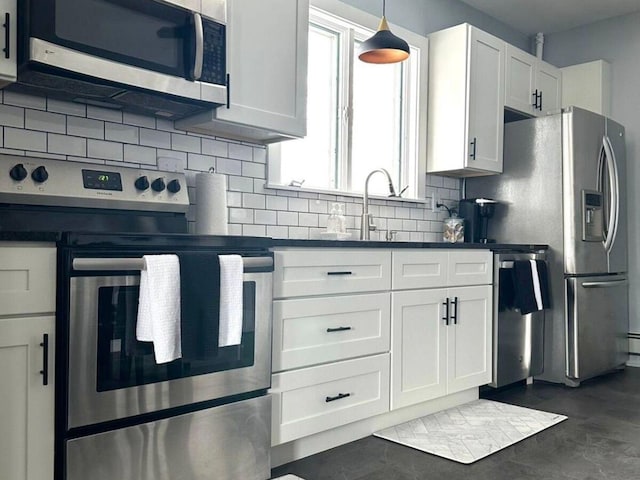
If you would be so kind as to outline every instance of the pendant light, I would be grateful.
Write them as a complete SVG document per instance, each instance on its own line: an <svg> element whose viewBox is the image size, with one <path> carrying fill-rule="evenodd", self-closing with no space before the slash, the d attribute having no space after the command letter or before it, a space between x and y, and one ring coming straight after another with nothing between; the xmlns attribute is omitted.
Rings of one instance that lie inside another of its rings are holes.
<svg viewBox="0 0 640 480"><path fill-rule="evenodd" d="M391 33L385 16L386 4L386 0L383 0L383 14L377 32L371 37L361 44L360 48L359 59L364 62L380 64L395 63L400 62L408 58L410 53L409 46L407 42Z"/></svg>

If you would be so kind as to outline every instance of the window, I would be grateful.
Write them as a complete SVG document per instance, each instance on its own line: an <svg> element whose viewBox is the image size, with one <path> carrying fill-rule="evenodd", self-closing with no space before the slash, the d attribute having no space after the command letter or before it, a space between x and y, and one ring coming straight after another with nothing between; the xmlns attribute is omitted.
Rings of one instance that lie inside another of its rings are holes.
<svg viewBox="0 0 640 480"><path fill-rule="evenodd" d="M378 19L350 7L342 8L343 12L358 17L358 24L311 6L309 33L307 124L307 137L271 146L269 153L269 184L299 187L327 191L362 193L367 175L374 169L384 168L390 172L397 192L407 187L402 197L411 198L424 198L426 140L426 91L421 92L419 86L426 85L427 39L393 26L392 30L410 43L411 54L408 60L399 64L379 65L367 64L356 59L359 45L376 31L361 24L377 25ZM370 192L385 196L389 194L387 180L381 175L375 175L370 180Z"/></svg>

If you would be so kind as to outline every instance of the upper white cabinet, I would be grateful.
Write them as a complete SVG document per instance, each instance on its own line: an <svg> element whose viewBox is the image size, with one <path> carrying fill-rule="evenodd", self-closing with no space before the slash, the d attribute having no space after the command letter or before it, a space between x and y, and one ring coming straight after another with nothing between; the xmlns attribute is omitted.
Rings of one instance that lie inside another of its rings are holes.
<svg viewBox="0 0 640 480"><path fill-rule="evenodd" d="M218 134L226 137L270 143L290 138L300 138L306 135L307 60L309 0L229 0L227 4L227 63L229 75L229 104L176 122L176 128L207 134Z"/></svg>
<svg viewBox="0 0 640 480"><path fill-rule="evenodd" d="M454 176L471 176L501 173L503 161L503 130L505 42L468 24L463 24L430 35L429 75L428 142L427 173L443 173Z"/></svg>
<svg viewBox="0 0 640 480"><path fill-rule="evenodd" d="M505 107L534 116L543 115L547 112L555 110L561 107L562 83L562 75L559 69L511 45L506 44L506 70L505 93Z"/></svg>
<svg viewBox="0 0 640 480"><path fill-rule="evenodd" d="M577 106L605 116L611 116L611 65L607 62L603 60L594 61L570 66L562 68L562 107Z"/></svg>
<svg viewBox="0 0 640 480"><path fill-rule="evenodd" d="M0 88L16 81L17 77L17 0L0 0L0 25L2 25L2 35L0 35L0 39L4 38L4 40L0 40Z"/></svg>

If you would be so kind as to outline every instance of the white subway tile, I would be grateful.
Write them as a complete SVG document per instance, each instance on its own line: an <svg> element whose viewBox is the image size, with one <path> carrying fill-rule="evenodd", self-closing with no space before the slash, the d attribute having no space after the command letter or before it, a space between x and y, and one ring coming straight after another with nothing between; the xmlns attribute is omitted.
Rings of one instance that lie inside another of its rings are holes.
<svg viewBox="0 0 640 480"><path fill-rule="evenodd" d="M123 112L123 123L126 124L149 128L154 130L156 128L156 124L155 117L148 116L144 116L128 112Z"/></svg>
<svg viewBox="0 0 640 480"><path fill-rule="evenodd" d="M169 149L171 148L171 136L169 132L166 132L144 128L140 128L140 145L149 146L158 148Z"/></svg>
<svg viewBox="0 0 640 480"><path fill-rule="evenodd" d="M240 236L242 235L242 225L240 224L232 224L228 225L228 233L229 235Z"/></svg>
<svg viewBox="0 0 640 480"><path fill-rule="evenodd" d="M456 178L451 178L445 177L444 180L444 186L445 188L454 189L458 189L460 184L460 180Z"/></svg>
<svg viewBox="0 0 640 480"><path fill-rule="evenodd" d="M215 156L220 157L228 157L228 143L218 140L207 139L203 138L202 141L202 152L206 154Z"/></svg>
<svg viewBox="0 0 640 480"><path fill-rule="evenodd" d="M156 129L158 130L170 132L176 132L179 131L175 129L174 122L171 120L164 119L160 118L156 118Z"/></svg>
<svg viewBox="0 0 640 480"><path fill-rule="evenodd" d="M106 164L114 164L120 166L129 166L120 162L114 162L102 160L101 159L89 158L85 156L81 157L71 156L73 155L67 155L66 158L69 161L85 163L105 165ZM139 169L139 166L134 167Z"/></svg>
<svg viewBox="0 0 640 480"><path fill-rule="evenodd" d="M256 194L248 193L243 193L243 207L247 208L260 209L265 209L266 207L265 196Z"/></svg>
<svg viewBox="0 0 640 480"><path fill-rule="evenodd" d="M148 165L157 165L157 153L155 148L134 145L124 144L124 161L127 162L138 163Z"/></svg>
<svg viewBox="0 0 640 480"><path fill-rule="evenodd" d="M387 219L387 225L388 229L399 231L403 230L403 222L401 219L397 219L391 218L392 219Z"/></svg>
<svg viewBox="0 0 640 480"><path fill-rule="evenodd" d="M4 130L1 126L0 128L0 146L1 148L4 144Z"/></svg>
<svg viewBox="0 0 640 480"><path fill-rule="evenodd" d="M410 211L410 218L414 220L423 220L424 218L424 208L411 208Z"/></svg>
<svg viewBox="0 0 640 480"><path fill-rule="evenodd" d="M351 203L347 203L346 206L346 213L347 215L358 216L363 214L363 205L358 203L359 204Z"/></svg>
<svg viewBox="0 0 640 480"><path fill-rule="evenodd" d="M216 158L214 157L198 154L188 153L187 168L191 170L195 170L199 171L208 172L211 167L217 170L216 165Z"/></svg>
<svg viewBox="0 0 640 480"><path fill-rule="evenodd" d="M395 218L408 219L410 218L410 209L405 207L395 207Z"/></svg>
<svg viewBox="0 0 640 480"><path fill-rule="evenodd" d="M436 187L443 187L444 185L444 177L435 175L427 175L427 186Z"/></svg>
<svg viewBox="0 0 640 480"><path fill-rule="evenodd" d="M12 155L19 156L25 156L27 153L23 150L17 150L6 148L0 148L0 154Z"/></svg>
<svg viewBox="0 0 640 480"><path fill-rule="evenodd" d="M380 206L379 208L380 210L379 215L386 218L394 218L395 216L395 208L390 206Z"/></svg>
<svg viewBox="0 0 640 480"><path fill-rule="evenodd" d="M406 231L417 231L417 221L415 220L403 220L402 223L402 229Z"/></svg>
<svg viewBox="0 0 640 480"><path fill-rule="evenodd" d="M87 117L105 121L118 123L122 123L123 117L123 113L119 110L102 108L88 105L87 108Z"/></svg>
<svg viewBox="0 0 640 480"><path fill-rule="evenodd" d="M296 239L309 239L309 228L305 227L290 227L289 230L289 238Z"/></svg>
<svg viewBox="0 0 640 480"><path fill-rule="evenodd" d="M295 212L279 211L277 213L277 221L278 225L298 226L298 213Z"/></svg>
<svg viewBox="0 0 640 480"><path fill-rule="evenodd" d="M69 115L84 117L86 116L86 112L87 110L86 105L71 102L56 100L58 99L47 98L47 111Z"/></svg>
<svg viewBox="0 0 640 480"><path fill-rule="evenodd" d="M43 132L39 132L27 130L5 127L4 130L4 147L6 148L20 150L47 151L47 134Z"/></svg>
<svg viewBox="0 0 640 480"><path fill-rule="evenodd" d="M23 128L25 120L25 109L23 108L4 105L0 105L0 125Z"/></svg>
<svg viewBox="0 0 640 480"><path fill-rule="evenodd" d="M253 150L253 161L256 163L261 163L265 164L267 160L267 149L263 147L254 147Z"/></svg>
<svg viewBox="0 0 640 480"><path fill-rule="evenodd" d="M410 241L415 242L422 242L424 237L423 233L419 232L410 232Z"/></svg>
<svg viewBox="0 0 640 480"><path fill-rule="evenodd" d="M255 178L266 178L266 172L265 165L256 163L248 162L242 162L242 175Z"/></svg>
<svg viewBox="0 0 640 480"><path fill-rule="evenodd" d="M227 191L227 203L229 207L238 207L238 208L242 207L242 193L240 192Z"/></svg>
<svg viewBox="0 0 640 480"><path fill-rule="evenodd" d="M254 187L254 193L259 193L267 195L271 194L272 192L271 190L267 191L267 189L265 189L266 180L262 179L253 179Z"/></svg>
<svg viewBox="0 0 640 480"><path fill-rule="evenodd" d="M200 137L171 133L171 143L172 149L177 150L195 153L201 153L201 141Z"/></svg>
<svg viewBox="0 0 640 480"><path fill-rule="evenodd" d="M67 133L70 135L98 139L104 139L105 131L104 121L71 116L67 118Z"/></svg>
<svg viewBox="0 0 640 480"><path fill-rule="evenodd" d="M286 190L276 190L276 195L279 196L295 198L298 198L298 192Z"/></svg>
<svg viewBox="0 0 640 480"><path fill-rule="evenodd" d="M46 98L44 97L33 96L5 90L3 94L3 103L5 104L28 108L42 110L46 110Z"/></svg>
<svg viewBox="0 0 640 480"><path fill-rule="evenodd" d="M87 156L92 157L99 158L108 160L121 161L124 159L123 154L123 146L121 143L104 141L100 140L89 139L87 142Z"/></svg>
<svg viewBox="0 0 640 480"><path fill-rule="evenodd" d="M232 175L242 175L242 162L236 160L232 160L218 157L217 161L218 165L217 173L220 173Z"/></svg>
<svg viewBox="0 0 640 480"><path fill-rule="evenodd" d="M304 213L299 213L299 225L306 227L319 227L319 219L318 214Z"/></svg>
<svg viewBox="0 0 640 480"><path fill-rule="evenodd" d="M83 138L49 133L48 136L48 152L82 157L87 155L87 140Z"/></svg>
<svg viewBox="0 0 640 480"><path fill-rule="evenodd" d="M313 213L327 213L328 211L328 202L325 200L314 200L309 202L309 211Z"/></svg>
<svg viewBox="0 0 640 480"><path fill-rule="evenodd" d="M249 193L253 193L253 183L252 179L244 178L246 177L232 176L228 176L228 186L229 190L244 192Z"/></svg>
<svg viewBox="0 0 640 480"><path fill-rule="evenodd" d="M175 152L164 150L157 150L157 165L159 170L174 172L183 172L187 167L187 160L186 153L182 152Z"/></svg>
<svg viewBox="0 0 640 480"><path fill-rule="evenodd" d="M37 152L27 151L25 152L26 156L35 156L39 158L44 158L58 160L68 160L68 155L58 154L47 153L41 152Z"/></svg>
<svg viewBox="0 0 640 480"><path fill-rule="evenodd" d="M289 198L288 205L288 210L292 211L301 212L309 212L309 200L305 199L295 198Z"/></svg>
<svg viewBox="0 0 640 480"><path fill-rule="evenodd" d="M240 160L249 161L253 161L253 148L248 146L234 143L229 143L228 148L228 154L229 158Z"/></svg>
<svg viewBox="0 0 640 480"><path fill-rule="evenodd" d="M65 134L66 132L66 116L39 110L25 109L25 129Z"/></svg>
<svg viewBox="0 0 640 480"><path fill-rule="evenodd" d="M275 211L265 210L256 210L254 213L255 217L255 221L257 224L276 225L277 223L277 214Z"/></svg>
<svg viewBox="0 0 640 480"><path fill-rule="evenodd" d="M263 225L242 225L242 235L245 236L263 237L266 236L266 227Z"/></svg>
<svg viewBox="0 0 640 480"><path fill-rule="evenodd" d="M288 238L288 227L284 226L273 226L269 225L268 227L267 225L267 236L274 238Z"/></svg>
<svg viewBox="0 0 640 480"><path fill-rule="evenodd" d="M283 197L272 196L268 196L266 200L267 208L269 210L287 210L288 204L287 198Z"/></svg>
<svg viewBox="0 0 640 480"><path fill-rule="evenodd" d="M139 142L139 128L132 126L113 123L105 123L105 139L108 140L136 144Z"/></svg>
<svg viewBox="0 0 640 480"><path fill-rule="evenodd" d="M300 199L301 198L304 198L313 200L317 200L319 198L319 194L311 192L300 191L298 195Z"/></svg>
<svg viewBox="0 0 640 480"><path fill-rule="evenodd" d="M229 208L229 221L232 223L253 223L253 210L241 208Z"/></svg>

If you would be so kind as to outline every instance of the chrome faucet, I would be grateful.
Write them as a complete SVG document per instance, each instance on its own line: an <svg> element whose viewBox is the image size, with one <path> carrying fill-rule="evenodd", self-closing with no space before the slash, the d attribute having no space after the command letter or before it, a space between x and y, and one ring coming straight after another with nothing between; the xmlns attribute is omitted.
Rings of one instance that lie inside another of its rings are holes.
<svg viewBox="0 0 640 480"><path fill-rule="evenodd" d="M373 216L369 212L369 200L368 189L369 181L373 174L378 173L383 173L387 178L389 185L390 196L396 196L396 194L390 174L386 169L380 168L369 173L365 181L365 188L363 202L363 212L361 220L360 236L360 240L370 240L370 232L376 230L376 226L373 221Z"/></svg>

